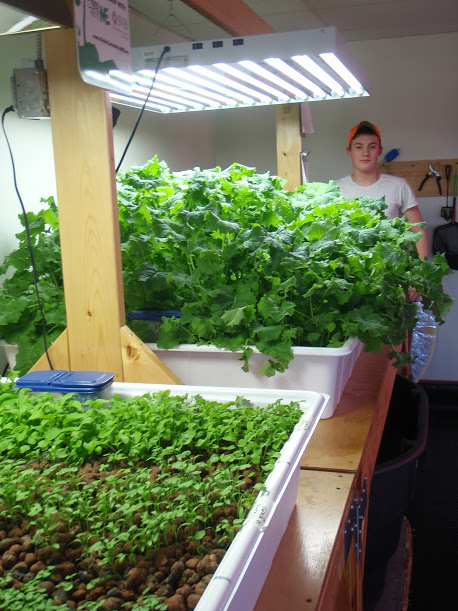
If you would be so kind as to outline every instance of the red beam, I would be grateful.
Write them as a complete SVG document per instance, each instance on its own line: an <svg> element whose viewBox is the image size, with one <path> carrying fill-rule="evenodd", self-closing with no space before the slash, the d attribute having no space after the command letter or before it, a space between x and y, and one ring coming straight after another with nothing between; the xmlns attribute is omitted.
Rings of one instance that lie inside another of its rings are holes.
<svg viewBox="0 0 458 611"><path fill-rule="evenodd" d="M188 6L197 12L232 36L243 36L272 33L276 31L246 4L241 0L182 0L183 4Z"/></svg>

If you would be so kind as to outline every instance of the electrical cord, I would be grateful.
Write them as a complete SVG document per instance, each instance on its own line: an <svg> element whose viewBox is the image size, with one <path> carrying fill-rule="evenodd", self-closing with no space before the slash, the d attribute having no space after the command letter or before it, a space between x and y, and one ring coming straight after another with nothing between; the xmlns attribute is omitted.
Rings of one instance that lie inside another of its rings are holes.
<svg viewBox="0 0 458 611"><path fill-rule="evenodd" d="M46 356L51 370L54 369L52 365L48 351L46 327L46 320L39 293L38 284L38 280L32 243L29 224L23 201L18 188L16 174L14 159L5 128L4 121L7 113L14 111L14 107L10 106L3 111L1 122L2 122L2 128L8 148L12 165L14 186L20 203L24 218L24 223L26 230L27 240L32 269L34 287L37 299L37 303L39 308L42 319L42 331Z"/></svg>
<svg viewBox="0 0 458 611"><path fill-rule="evenodd" d="M170 52L170 46L165 46L160 56L158 61L153 79L147 95L134 127L130 137L127 143L123 153L119 162L116 169L116 174L117 174L124 159L128 149L135 134L140 121L146 106L148 100L155 83L155 82L160 65L165 53Z"/></svg>

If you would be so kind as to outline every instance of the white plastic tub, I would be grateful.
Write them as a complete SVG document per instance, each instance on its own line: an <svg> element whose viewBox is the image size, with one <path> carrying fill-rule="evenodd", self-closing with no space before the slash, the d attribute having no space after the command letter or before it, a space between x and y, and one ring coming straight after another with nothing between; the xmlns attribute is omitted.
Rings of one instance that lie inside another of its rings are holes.
<svg viewBox="0 0 458 611"><path fill-rule="evenodd" d="M182 345L167 350L158 348L155 344L147 344L156 354L178 377L186 385L261 388L299 390L309 390L329 395L330 399L321 418L328 418L332 416L345 388L354 366L361 352L363 345L358 339L350 339L341 348L293 347L294 357L286 371L271 377L262 376L256 373L269 358L255 350L249 361L249 372L243 372L242 367L243 363L239 359L242 352L233 352L212 346Z"/></svg>
<svg viewBox="0 0 458 611"><path fill-rule="evenodd" d="M125 397L168 389L175 395L186 393L190 395L198 394L207 399L226 402L238 396L244 397L260 408L282 398L283 402L299 401L303 415L283 448L274 468L266 480L266 491L259 494L241 529L232 543L196 607L196 611L252 611L271 566L276 550L285 531L297 498L301 457L326 406L328 399L326 395L309 391L273 390L242 388L225 388L124 383L114 383L109 387L109 394Z"/></svg>

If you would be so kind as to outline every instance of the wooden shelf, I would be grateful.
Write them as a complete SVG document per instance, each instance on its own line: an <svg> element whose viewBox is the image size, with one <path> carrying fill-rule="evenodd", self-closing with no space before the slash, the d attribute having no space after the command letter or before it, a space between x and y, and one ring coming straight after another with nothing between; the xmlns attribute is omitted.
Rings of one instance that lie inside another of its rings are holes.
<svg viewBox="0 0 458 611"><path fill-rule="evenodd" d="M354 487L354 477L349 474L341 474L329 472L301 470L297 503L272 565L271 569L255 607L255 611L275 611L282 609L293 611L316 609L321 592L323 583L338 536L341 520ZM343 571L344 563L343 546L340 554L334 554L336 560L339 555L339 570Z"/></svg>
<svg viewBox="0 0 458 611"><path fill-rule="evenodd" d="M255 611L277 611L282 608L292 611L362 611L362 588L364 565L364 548L367 520L363 519L361 524L362 534L361 555L357 553L353 540L346 558L344 550L344 534L350 509L355 499L360 499L365 477L368 494L393 387L396 371L389 360L386 349L377 354L363 352L360 356L340 402L332 418L320 421L302 459L297 503L255 607Z"/></svg>

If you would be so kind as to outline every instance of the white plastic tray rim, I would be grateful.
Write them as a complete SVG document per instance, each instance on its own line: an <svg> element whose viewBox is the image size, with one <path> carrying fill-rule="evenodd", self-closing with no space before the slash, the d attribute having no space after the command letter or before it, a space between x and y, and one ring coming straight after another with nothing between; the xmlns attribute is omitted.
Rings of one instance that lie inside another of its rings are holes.
<svg viewBox="0 0 458 611"><path fill-rule="evenodd" d="M263 389L151 384L113 383L109 390L111 395L131 396L164 390L169 390L172 395L182 394L199 395L206 399L228 402L239 396L243 397L260 408L280 399L286 403L297 401L304 413L282 449L274 469L269 475L265 484L266 490L259 494L242 527L232 543L196 607L196 611L224 611L230 608L242 610L247 602L238 600L236 590L242 579L249 579L251 586L251 594L256 601L273 559L274 549L271 557L263 559L264 563L263 571L252 578L247 576L250 570L250 562L263 537L267 535L269 525L295 472L299 469L299 463L303 453L329 400L329 396L311 391ZM283 533L276 532L275 539L279 541ZM286 508L289 517L293 506ZM297 494L297 489L294 493L294 499Z"/></svg>
<svg viewBox="0 0 458 611"><path fill-rule="evenodd" d="M311 347L293 346L292 351L294 355L307 356L343 356L351 353L356 345L360 341L356 338L349 338L341 347ZM190 352L219 353L221 352L231 354L242 354L242 350L232 351L212 345L184 344L180 344L167 350L167 352ZM145 344L154 351L164 351L165 349L159 348L154 342ZM254 354L261 354L257 348L251 347Z"/></svg>

